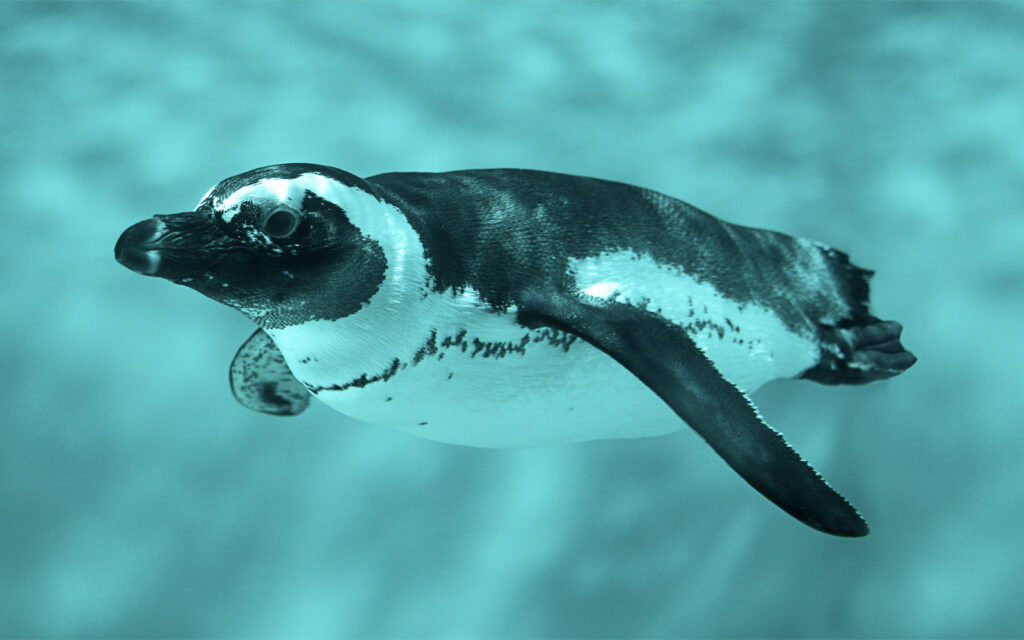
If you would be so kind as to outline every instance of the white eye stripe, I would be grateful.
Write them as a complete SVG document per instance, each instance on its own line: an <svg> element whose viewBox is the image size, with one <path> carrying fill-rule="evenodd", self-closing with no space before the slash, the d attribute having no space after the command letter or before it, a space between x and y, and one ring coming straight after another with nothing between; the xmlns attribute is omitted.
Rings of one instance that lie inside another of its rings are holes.
<svg viewBox="0 0 1024 640"><path fill-rule="evenodd" d="M230 222L239 212L240 205L245 201L251 201L261 206L283 205L294 210L300 210L302 202L305 196L305 188L291 180L278 178L260 179L257 183L244 186L234 191L218 205L222 210L221 215L225 222Z"/></svg>
<svg viewBox="0 0 1024 640"><path fill-rule="evenodd" d="M277 179L265 179L260 182L266 189L276 197L279 202L284 203L289 200L289 195L292 185L290 180L275 178Z"/></svg>

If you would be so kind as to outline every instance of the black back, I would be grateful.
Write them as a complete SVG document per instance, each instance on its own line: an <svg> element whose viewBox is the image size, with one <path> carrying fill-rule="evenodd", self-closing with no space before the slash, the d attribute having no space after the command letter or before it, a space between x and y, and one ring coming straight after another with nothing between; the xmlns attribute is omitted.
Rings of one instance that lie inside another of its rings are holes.
<svg viewBox="0 0 1024 640"><path fill-rule="evenodd" d="M866 314L867 272L852 266L842 252L811 247L783 234L728 224L680 200L634 186L598 179L532 170L495 169L432 173L388 173L365 178L381 197L402 209L423 240L438 290L471 286L491 305L501 309L517 302L518 292L546 286L565 287L567 259L591 257L606 251L629 250L650 255L660 263L674 265L739 302L757 302L775 310L790 328L815 329L809 318ZM826 252L826 272L817 272L807 252ZM825 294L838 282L846 288L843 302Z"/></svg>

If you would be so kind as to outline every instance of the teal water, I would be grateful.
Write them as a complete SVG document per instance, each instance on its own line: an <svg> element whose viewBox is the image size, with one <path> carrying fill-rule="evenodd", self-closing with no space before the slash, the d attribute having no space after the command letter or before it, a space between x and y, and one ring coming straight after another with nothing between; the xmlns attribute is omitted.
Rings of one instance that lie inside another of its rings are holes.
<svg viewBox="0 0 1024 640"><path fill-rule="evenodd" d="M0 436L0 637L566 638L571 637L1015 637L1024 635L1018 595L1024 591L1024 395L1020 394L1024 308L1024 5L1017 3L431 3L81 3L0 3L0 143L3 390ZM858 264L875 269L874 309L905 324L904 342L921 360L903 376L864 387L829 388L805 382L774 382L754 395L763 414L867 516L873 531L865 540L836 539L804 527L752 491L694 434L519 451L477 450L431 443L348 420L320 405L288 421L239 408L226 386L228 362L252 329L244 317L183 288L135 275L113 261L112 247L122 229L144 217L188 209L216 180L258 166L290 160L334 165L355 173L515 166L582 174L645 185L687 200L729 221L811 237L848 250Z"/></svg>

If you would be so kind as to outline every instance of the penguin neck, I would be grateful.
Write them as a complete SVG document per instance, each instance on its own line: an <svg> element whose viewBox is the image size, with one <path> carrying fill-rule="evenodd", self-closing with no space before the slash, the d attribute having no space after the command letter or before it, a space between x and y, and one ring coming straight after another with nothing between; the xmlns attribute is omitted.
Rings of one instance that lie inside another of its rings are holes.
<svg viewBox="0 0 1024 640"><path fill-rule="evenodd" d="M367 304L354 314L332 320L321 319L267 331L278 347L296 378L311 387L343 386L360 378L369 379L392 367L397 359L401 364L412 360L430 334L429 314L421 311L427 289L405 284L401 275L393 280L389 278Z"/></svg>

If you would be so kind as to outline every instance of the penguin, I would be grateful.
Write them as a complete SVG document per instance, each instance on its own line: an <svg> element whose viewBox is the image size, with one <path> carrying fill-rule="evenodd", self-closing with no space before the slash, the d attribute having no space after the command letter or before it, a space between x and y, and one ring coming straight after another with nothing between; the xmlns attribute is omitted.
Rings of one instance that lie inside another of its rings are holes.
<svg viewBox="0 0 1024 640"><path fill-rule="evenodd" d="M192 212L153 216L126 229L115 244L115 259L133 271L184 285L245 314L259 327L238 351L230 368L230 386L241 405L273 415L297 415L315 397L343 414L433 440L476 447L517 447L665 435L690 426L748 483L795 518L827 534L865 536L869 527L856 510L812 469L760 415L747 395L771 379L803 378L825 384L860 384L895 376L917 361L900 343L901 325L872 315L868 308L870 271L853 265L847 254L818 242L724 222L682 201L645 188L600 179L524 169L492 169L429 173L385 173L364 179L328 165L289 163L258 168L224 179L206 193Z"/></svg>

